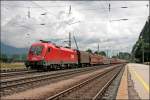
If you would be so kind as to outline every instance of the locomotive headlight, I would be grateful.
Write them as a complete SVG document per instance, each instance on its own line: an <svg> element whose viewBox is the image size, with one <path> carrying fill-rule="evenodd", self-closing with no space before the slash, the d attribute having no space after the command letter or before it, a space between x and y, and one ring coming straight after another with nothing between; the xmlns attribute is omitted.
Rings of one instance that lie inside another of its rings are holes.
<svg viewBox="0 0 150 100"><path fill-rule="evenodd" d="M42 65L45 65L46 63L45 59L44 61L43 59L41 62Z"/></svg>

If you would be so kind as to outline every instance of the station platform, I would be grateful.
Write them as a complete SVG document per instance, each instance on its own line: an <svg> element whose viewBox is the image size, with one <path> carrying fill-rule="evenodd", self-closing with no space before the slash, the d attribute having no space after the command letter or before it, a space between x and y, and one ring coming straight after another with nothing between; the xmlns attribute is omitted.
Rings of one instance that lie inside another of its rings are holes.
<svg viewBox="0 0 150 100"><path fill-rule="evenodd" d="M125 68L120 84L120 86L119 86L117 95L116 99L142 99L142 100L144 99L148 100L150 99L149 94L150 96L149 90L150 86L149 88L149 74L150 74L149 70L150 66L148 65L138 64L134 63L130 63L126 65Z"/></svg>

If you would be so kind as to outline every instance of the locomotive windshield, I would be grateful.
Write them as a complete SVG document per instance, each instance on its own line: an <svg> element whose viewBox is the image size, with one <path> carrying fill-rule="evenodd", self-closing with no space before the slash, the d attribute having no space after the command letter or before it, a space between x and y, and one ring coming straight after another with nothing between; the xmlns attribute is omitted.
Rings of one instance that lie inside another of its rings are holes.
<svg viewBox="0 0 150 100"><path fill-rule="evenodd" d="M32 46L30 50L30 53L37 55L40 55L42 51L43 47L44 46Z"/></svg>

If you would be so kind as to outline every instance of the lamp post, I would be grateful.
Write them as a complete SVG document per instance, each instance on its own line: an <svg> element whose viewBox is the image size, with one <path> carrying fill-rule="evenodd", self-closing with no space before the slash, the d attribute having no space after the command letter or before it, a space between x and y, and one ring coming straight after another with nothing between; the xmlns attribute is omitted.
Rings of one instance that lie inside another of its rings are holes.
<svg viewBox="0 0 150 100"><path fill-rule="evenodd" d="M142 36L140 36L140 39L142 51L142 63L144 63L144 38L143 40Z"/></svg>
<svg viewBox="0 0 150 100"><path fill-rule="evenodd" d="M129 20L124 18L122 19L110 20L110 22L115 21L125 21Z"/></svg>

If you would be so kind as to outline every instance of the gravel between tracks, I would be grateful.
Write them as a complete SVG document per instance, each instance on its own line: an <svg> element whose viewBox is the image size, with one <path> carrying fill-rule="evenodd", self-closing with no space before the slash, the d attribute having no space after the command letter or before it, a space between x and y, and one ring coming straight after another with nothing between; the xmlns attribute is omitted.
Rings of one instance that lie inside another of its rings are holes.
<svg viewBox="0 0 150 100"><path fill-rule="evenodd" d="M65 72L73 70L75 70L77 69L66 69L68 70L64 70L50 71L46 72L42 71L38 71L40 72L34 70L32 71L28 71L24 73L24 70L22 73L22 70L20 74L20 72L14 72L1 73L0 77L1 75L1 81L14 80L21 78L34 77L32 76L42 75L50 73L52 74L60 72ZM14 74L12 73L17 73L19 74L9 75L9 73L12 74L10 73ZM83 69L86 67L82 68L78 68L77 70L80 69L78 70ZM104 65L100 67L104 67L107 65ZM88 67L86 68L90 68L92 67ZM5 74L6 74L6 75L2 75ZM8 77L7 75L8 74Z"/></svg>
<svg viewBox="0 0 150 100"><path fill-rule="evenodd" d="M3 99L44 99L61 91L72 86L73 85L74 85L80 82L81 81L85 80L89 77L93 76L103 71L104 69L98 69L100 70L97 70L93 72L84 74L85 75L81 75L68 78L70 79L66 79L59 81L58 81L54 83L52 83L48 85L32 89L28 90L15 94L0 98ZM105 68L105 69L109 69L111 67L109 67Z"/></svg>
<svg viewBox="0 0 150 100"><path fill-rule="evenodd" d="M98 66L92 67L82 68L66 70L58 71L51 72L49 73L50 72L45 72L45 74L43 73L38 73L41 75L36 75L29 77L23 77L19 79L17 77L15 80L1 81L1 93L0 91L1 96L9 95L19 92L24 91L31 88L34 88L44 85L58 81L70 78L71 77L77 76L83 74L91 72L96 70L99 69L106 67L106 65L104 66Z"/></svg>
<svg viewBox="0 0 150 100"><path fill-rule="evenodd" d="M96 96L96 95L104 86L112 77L109 77L115 75L119 70L121 68L116 68L114 69L113 69L109 72L103 75L98 77L85 85L74 91L70 93L65 95L65 96L59 98L62 100L69 100L71 99L76 100L74 99L79 100L92 100L92 98Z"/></svg>

